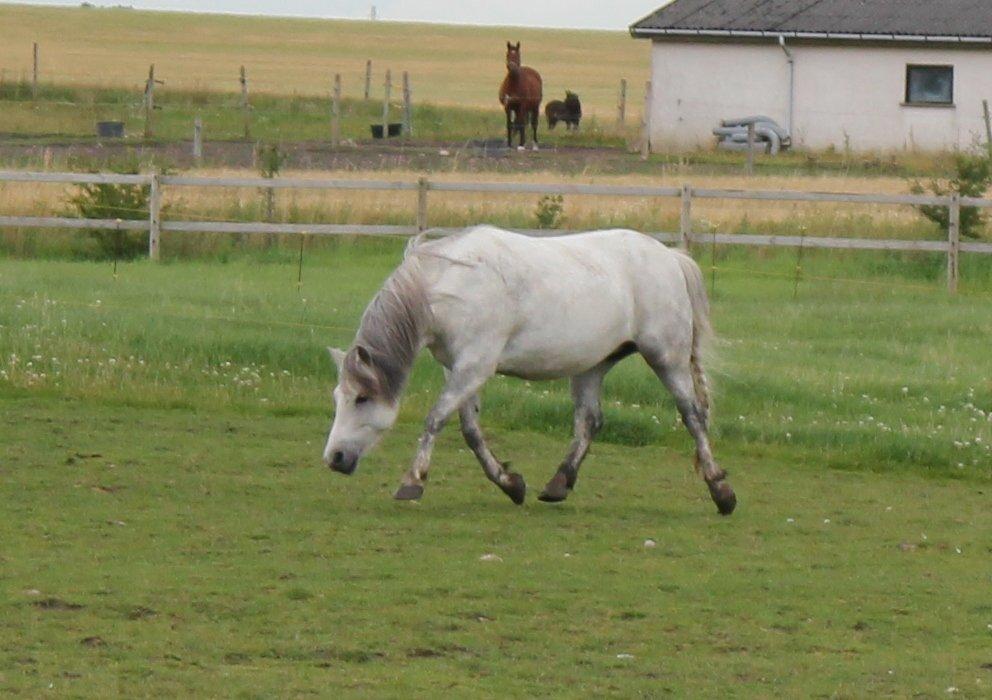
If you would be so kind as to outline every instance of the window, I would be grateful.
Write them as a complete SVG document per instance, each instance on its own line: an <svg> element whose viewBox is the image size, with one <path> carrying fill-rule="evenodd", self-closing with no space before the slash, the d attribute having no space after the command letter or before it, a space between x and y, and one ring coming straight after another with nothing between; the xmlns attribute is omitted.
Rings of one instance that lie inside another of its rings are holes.
<svg viewBox="0 0 992 700"><path fill-rule="evenodd" d="M927 105L953 105L953 66L940 66L908 65L906 71L906 95L905 100L906 104Z"/></svg>

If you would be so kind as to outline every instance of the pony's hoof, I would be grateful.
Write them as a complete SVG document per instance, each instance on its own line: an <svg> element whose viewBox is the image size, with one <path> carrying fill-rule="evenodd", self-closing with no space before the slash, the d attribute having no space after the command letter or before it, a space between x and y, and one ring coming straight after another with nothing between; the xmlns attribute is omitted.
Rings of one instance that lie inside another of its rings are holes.
<svg viewBox="0 0 992 700"><path fill-rule="evenodd" d="M522 145L520 146L518 146L517 149L519 152L523 152L526 150L524 146Z"/></svg>
<svg viewBox="0 0 992 700"><path fill-rule="evenodd" d="M534 152L538 152L539 150L539 146L535 143L532 147L532 151Z"/></svg>
<svg viewBox="0 0 992 700"><path fill-rule="evenodd" d="M732 514L736 508L737 502L736 496L730 484L724 480L707 482L710 492L712 498L717 507L720 514L726 516Z"/></svg>
<svg viewBox="0 0 992 700"><path fill-rule="evenodd" d="M499 485L502 491L517 505L523 505L526 493L526 485L522 476L515 473L508 473L508 481L506 484L500 483Z"/></svg>
<svg viewBox="0 0 992 700"><path fill-rule="evenodd" d="M551 503L565 501L569 492L568 480L566 474L562 472L557 472L553 478L548 483L538 497L538 500Z"/></svg>
<svg viewBox="0 0 992 700"><path fill-rule="evenodd" d="M424 486L417 484L402 484L394 495L394 499L403 501L418 500L422 497L424 490Z"/></svg>

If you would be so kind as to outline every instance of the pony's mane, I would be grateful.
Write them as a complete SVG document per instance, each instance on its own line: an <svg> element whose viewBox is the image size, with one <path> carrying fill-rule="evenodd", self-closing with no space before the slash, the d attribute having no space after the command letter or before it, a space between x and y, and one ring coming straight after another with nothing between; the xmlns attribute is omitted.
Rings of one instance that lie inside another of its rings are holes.
<svg viewBox="0 0 992 700"><path fill-rule="evenodd" d="M430 313L425 282L416 256L409 256L388 278L363 314L355 343L364 346L370 353L373 365L382 379L382 389L387 400L395 399L402 391L417 354L421 348Z"/></svg>

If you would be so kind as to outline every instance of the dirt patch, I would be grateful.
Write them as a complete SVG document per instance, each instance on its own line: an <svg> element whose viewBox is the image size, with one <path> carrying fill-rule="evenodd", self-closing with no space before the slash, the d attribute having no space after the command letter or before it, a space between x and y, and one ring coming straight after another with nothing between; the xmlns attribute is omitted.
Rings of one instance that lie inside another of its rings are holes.
<svg viewBox="0 0 992 700"><path fill-rule="evenodd" d="M285 157L283 170L362 171L407 170L437 172L451 171L464 172L524 173L543 171L564 173L619 174L657 171L658 165L643 162L637 155L618 148L594 147L548 147L536 152L495 148L489 143L413 143L402 145L360 145L334 149L324 142L301 142L281 146ZM192 157L190 144L184 142L148 144L72 142L40 144L9 142L0 143L0 163L47 163L82 162L94 165L122 162L153 162L180 170L196 167L217 168L256 168L257 160L254 142L223 141L204 144L204 156L200 164Z"/></svg>
<svg viewBox="0 0 992 700"><path fill-rule="evenodd" d="M45 610L70 611L80 610L84 607L82 604L74 603L53 597L49 597L37 601L33 601L31 605L37 608Z"/></svg>

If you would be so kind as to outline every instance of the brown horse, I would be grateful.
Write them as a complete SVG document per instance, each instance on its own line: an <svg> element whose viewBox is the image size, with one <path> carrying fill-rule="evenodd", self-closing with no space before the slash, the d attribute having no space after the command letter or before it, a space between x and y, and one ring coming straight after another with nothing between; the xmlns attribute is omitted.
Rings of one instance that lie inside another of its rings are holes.
<svg viewBox="0 0 992 700"><path fill-rule="evenodd" d="M521 65L520 41L515 46L507 42L506 64L508 72L500 87L499 98L506 114L507 134L508 146L512 146L513 130L518 130L520 139L520 149L524 148L526 132L526 123L529 118L533 132L533 148L537 151L537 130L540 113L540 107L543 97L543 85L541 77L534 69Z"/></svg>

